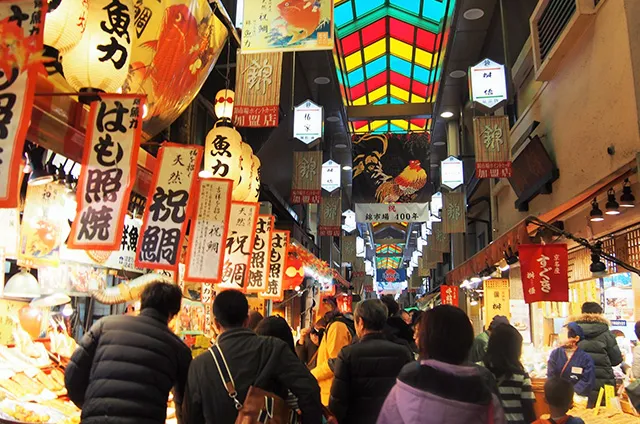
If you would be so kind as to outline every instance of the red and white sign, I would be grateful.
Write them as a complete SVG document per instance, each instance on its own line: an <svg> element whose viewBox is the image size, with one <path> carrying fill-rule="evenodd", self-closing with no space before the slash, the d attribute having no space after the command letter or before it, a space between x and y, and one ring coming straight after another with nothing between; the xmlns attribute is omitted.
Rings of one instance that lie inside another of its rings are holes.
<svg viewBox="0 0 640 424"><path fill-rule="evenodd" d="M251 258L247 288L246 289L247 293L260 293L266 291L270 264L270 260L271 242L273 229L274 219L273 215L259 215L256 227L254 246Z"/></svg>
<svg viewBox="0 0 640 424"><path fill-rule="evenodd" d="M518 251L520 260L524 295L526 303L545 301L569 302L568 274L568 253L566 244L548 244L544 245L534 244L519 245Z"/></svg>
<svg viewBox="0 0 640 424"><path fill-rule="evenodd" d="M269 273L267 287L265 291L258 295L264 299L271 299L275 301L282 301L284 296L283 284L285 263L287 258L287 251L289 243L290 232L283 230L274 230L272 236Z"/></svg>
<svg viewBox="0 0 640 424"><path fill-rule="evenodd" d="M445 304L452 305L457 307L459 305L458 296L459 287L455 286L441 285L441 304Z"/></svg>

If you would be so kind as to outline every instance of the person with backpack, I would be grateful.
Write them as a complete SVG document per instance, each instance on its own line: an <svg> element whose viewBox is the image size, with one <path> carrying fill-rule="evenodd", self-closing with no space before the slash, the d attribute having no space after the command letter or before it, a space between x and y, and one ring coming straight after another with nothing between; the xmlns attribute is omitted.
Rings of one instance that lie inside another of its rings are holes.
<svg viewBox="0 0 640 424"><path fill-rule="evenodd" d="M352 320L348 319L341 314L338 308L336 300L331 297L323 299L323 303L331 309L324 316L327 326L323 337L317 352L317 366L311 370L312 375L316 378L320 387L322 404L328 407L330 396L331 388L334 378L333 366L336 359L342 348L350 344L355 336L355 326Z"/></svg>
<svg viewBox="0 0 640 424"><path fill-rule="evenodd" d="M265 391L278 396L282 405L290 392L297 398L304 424L321 424L323 415L318 384L307 368L295 355L292 342L288 344L277 338L260 336L246 327L249 316L249 306L245 295L236 290L224 290L217 295L213 303L214 327L219 335L214 346L193 360L188 375L183 411L184 423L189 424L234 424L239 417L243 418L250 409L259 404L260 415L271 416L276 400L274 396L252 396L252 393L260 394ZM261 423L257 418L241 421L247 424Z"/></svg>

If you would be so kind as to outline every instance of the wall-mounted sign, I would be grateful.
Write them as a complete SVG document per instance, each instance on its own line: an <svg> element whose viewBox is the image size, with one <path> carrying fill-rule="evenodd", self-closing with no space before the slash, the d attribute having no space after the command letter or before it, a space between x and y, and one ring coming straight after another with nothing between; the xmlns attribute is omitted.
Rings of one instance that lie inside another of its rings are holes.
<svg viewBox="0 0 640 424"><path fill-rule="evenodd" d="M429 209L427 203L392 203L388 204L376 203L357 203L355 208L356 210L356 221L361 223L368 222L426 222L429 218Z"/></svg>
<svg viewBox="0 0 640 424"><path fill-rule="evenodd" d="M339 164L332 160L329 160L322 165L321 184L321 188L329 192L333 192L335 190L340 187L341 181L341 177L340 164Z"/></svg>
<svg viewBox="0 0 640 424"><path fill-rule="evenodd" d="M485 59L470 68L470 88L472 100L490 109L495 108L498 104L507 99L507 89L504 65L499 64L489 59Z"/></svg>
<svg viewBox="0 0 640 424"><path fill-rule="evenodd" d="M449 156L449 157L441 162L441 184L453 190L454 190L464 183L463 161L453 156Z"/></svg>
<svg viewBox="0 0 640 424"><path fill-rule="evenodd" d="M306 144L310 144L316 140L322 137L323 121L323 107L316 104L309 100L308 100L294 108L294 131L293 136Z"/></svg>
<svg viewBox="0 0 640 424"><path fill-rule="evenodd" d="M510 319L510 285L508 279L491 279L484 282L484 304L485 322L491 322L495 316L500 315L505 316Z"/></svg>

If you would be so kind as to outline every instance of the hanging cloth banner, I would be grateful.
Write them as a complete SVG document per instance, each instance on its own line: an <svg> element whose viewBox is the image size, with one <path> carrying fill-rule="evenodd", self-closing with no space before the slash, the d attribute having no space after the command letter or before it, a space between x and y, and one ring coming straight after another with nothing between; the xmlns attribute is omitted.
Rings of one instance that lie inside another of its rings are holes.
<svg viewBox="0 0 640 424"><path fill-rule="evenodd" d="M225 249L224 264L221 283L217 288L220 289L233 289L245 291L248 277L250 261L254 246L256 227L258 219L259 209L259 203L238 202L233 201L231 205Z"/></svg>
<svg viewBox="0 0 640 424"><path fill-rule="evenodd" d="M432 225L432 233L428 240L431 242L431 249L437 252L450 253L450 234L444 232L442 227L443 227L441 222L434 222Z"/></svg>
<svg viewBox="0 0 640 424"><path fill-rule="evenodd" d="M323 197L320 206L320 224L318 230L318 236L325 236L340 237L341 233L342 205L342 199L340 195L335 197Z"/></svg>
<svg viewBox="0 0 640 424"><path fill-rule="evenodd" d="M423 253L418 262L419 266L418 267L418 272L420 277L427 277L431 275L431 269L427 260L427 248L425 247L424 246L422 251Z"/></svg>
<svg viewBox="0 0 640 424"><path fill-rule="evenodd" d="M187 224L193 207L191 200L192 193L196 193L196 176L201 164L203 148L201 146L164 143L159 150L154 180L148 195L144 214L142 231L137 250L136 267L177 271L179 259Z"/></svg>
<svg viewBox="0 0 640 424"><path fill-rule="evenodd" d="M490 279L483 282L484 290L484 323L491 323L494 317L498 315L506 316L509 320L511 318L510 313L510 285L508 279Z"/></svg>
<svg viewBox="0 0 640 424"><path fill-rule="evenodd" d="M333 0L317 0L311 1L297 0L288 2L270 1L259 2L249 1L244 2L244 7L242 27L242 52L289 51L332 50L334 43Z"/></svg>
<svg viewBox="0 0 640 424"><path fill-rule="evenodd" d="M279 52L247 54L241 54L238 49L237 57L235 102L233 108L233 124L238 127L277 127L279 122L279 110L283 53Z"/></svg>
<svg viewBox="0 0 640 424"><path fill-rule="evenodd" d="M509 135L509 121L507 116L482 116L473 118L474 128L475 152L476 156L476 174L477 178L510 178L512 175L512 164L510 156Z"/></svg>
<svg viewBox="0 0 640 424"><path fill-rule="evenodd" d="M249 270L249 275L246 293L261 293L267 290L268 275L270 264L270 249L273 230L274 218L272 215L259 215L256 227L254 245Z"/></svg>
<svg viewBox="0 0 640 424"><path fill-rule="evenodd" d="M520 260L524 297L526 303L545 301L569 302L568 270L568 253L566 244L548 244L544 245L534 244L524 244L517 247Z"/></svg>
<svg viewBox="0 0 640 424"><path fill-rule="evenodd" d="M89 116L84 147L81 171L78 182L77 195L77 217L73 223L67 246L72 249L111 251L119 250L123 234L124 220L128 207L130 194L135 181L142 123L143 99L137 96L103 95L101 101L92 102Z"/></svg>
<svg viewBox="0 0 640 424"><path fill-rule="evenodd" d="M365 264L363 258L355 258L357 259L353 262L351 283L354 288L354 293L358 294L362 293L363 287L365 283L366 273L366 269Z"/></svg>
<svg viewBox="0 0 640 424"><path fill-rule="evenodd" d="M306 152L294 152L291 204L319 204L321 201L321 179L322 151L310 151Z"/></svg>
<svg viewBox="0 0 640 424"><path fill-rule="evenodd" d="M428 243L427 246L423 247L423 256L424 266L430 269L437 269L437 264L444 261L442 252L435 251L431 242L433 236L429 236L427 239Z"/></svg>
<svg viewBox="0 0 640 424"><path fill-rule="evenodd" d="M0 71L11 72L10 76L4 75L0 80L0 208L14 208L18 206L23 164L23 149L31 119L37 74L41 70L45 72L40 59L36 55L40 54L43 48L43 39L47 2L30 0L7 0L0 2L0 31L2 35L0 43ZM5 41L13 37L11 46Z"/></svg>
<svg viewBox="0 0 640 424"><path fill-rule="evenodd" d="M205 319L205 334L210 335L213 329L213 313L212 309L214 298L214 285L211 283L202 283L201 288L201 301L204 307Z"/></svg>
<svg viewBox="0 0 640 424"><path fill-rule="evenodd" d="M369 222L369 223L376 222L384 223L385 222L425 222L429 220L429 210L428 203L391 203L387 204L377 203L358 203L355 205L356 221L360 223Z"/></svg>
<svg viewBox="0 0 640 424"><path fill-rule="evenodd" d="M354 264L356 261L356 235L354 234L352 235L346 235L342 236L342 243L341 247L342 259L342 263L347 263Z"/></svg>
<svg viewBox="0 0 640 424"><path fill-rule="evenodd" d="M282 230L273 230L272 237L270 255L270 262L267 287L265 291L258 295L264 299L270 299L276 301L282 301L284 297L283 283L285 262L287 258L287 251L291 232Z"/></svg>
<svg viewBox="0 0 640 424"><path fill-rule="evenodd" d="M455 306L459 306L458 294L459 290L458 286L441 285L441 304L446 304Z"/></svg>
<svg viewBox="0 0 640 424"><path fill-rule="evenodd" d="M196 190L194 213L191 218L190 237L189 235L184 281L196 282L219 283L221 280L223 267L225 244L227 236L227 225L229 219L233 186L233 181L225 179L201 179Z"/></svg>
<svg viewBox="0 0 640 424"><path fill-rule="evenodd" d="M442 224L444 233L452 234L455 233L466 233L466 199L464 193L450 192L443 194Z"/></svg>

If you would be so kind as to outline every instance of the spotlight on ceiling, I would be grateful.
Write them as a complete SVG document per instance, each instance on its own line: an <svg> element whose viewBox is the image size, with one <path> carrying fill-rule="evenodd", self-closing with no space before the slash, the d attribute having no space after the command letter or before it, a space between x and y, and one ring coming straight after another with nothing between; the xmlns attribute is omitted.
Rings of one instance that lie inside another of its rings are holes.
<svg viewBox="0 0 640 424"><path fill-rule="evenodd" d="M330 116L326 118L326 121L329 122L333 123L340 122L340 117L336 116Z"/></svg>
<svg viewBox="0 0 640 424"><path fill-rule="evenodd" d="M518 254L514 252L511 246L509 246L508 249L503 252L504 254L504 258L506 263L507 264L500 268L503 272L510 268L510 266L514 265L519 261ZM502 269L505 268L507 269Z"/></svg>
<svg viewBox="0 0 640 424"><path fill-rule="evenodd" d="M446 141L442 139L432 142L433 146L438 147L446 145Z"/></svg>
<svg viewBox="0 0 640 424"><path fill-rule="evenodd" d="M597 201L595 197L592 202L592 209L590 212L590 221L595 222L599 222L604 220L603 214L599 207L599 206Z"/></svg>
<svg viewBox="0 0 640 424"><path fill-rule="evenodd" d="M591 254L591 258L592 262L590 268L591 273L595 276L601 276L607 273L607 269L605 264L601 261L600 254L602 250L602 242L597 242L592 250Z"/></svg>
<svg viewBox="0 0 640 424"><path fill-rule="evenodd" d="M482 277L481 279L480 276L474 276L470 278L470 282L473 283L478 283L482 281Z"/></svg>
<svg viewBox="0 0 640 424"><path fill-rule="evenodd" d="M620 206L616 200L614 188L610 188L607 193L608 199L606 205L605 214L610 215L619 215L620 213L619 206Z"/></svg>
<svg viewBox="0 0 640 424"><path fill-rule="evenodd" d="M352 170L352 167L349 165L345 165L341 168L345 171L349 171Z"/></svg>
<svg viewBox="0 0 640 424"><path fill-rule="evenodd" d="M347 144L343 143L337 143L336 145L335 143L335 148L338 149L344 149L348 147Z"/></svg>
<svg viewBox="0 0 640 424"><path fill-rule="evenodd" d="M635 206L635 198L633 194L631 189L631 185L629 180L630 179L626 178L623 184L623 189L622 194L620 198L620 207L631 208Z"/></svg>
<svg viewBox="0 0 640 424"><path fill-rule="evenodd" d="M445 111L440 114L440 116L443 118L448 119L453 117L454 115L454 113L450 111Z"/></svg>
<svg viewBox="0 0 640 424"><path fill-rule="evenodd" d="M52 162L54 155L51 158L47 164L43 166L43 161L46 151L42 148L37 148L30 151L30 160L32 172L31 173L28 180L28 185L43 185L53 181L57 170Z"/></svg>
<svg viewBox="0 0 640 424"><path fill-rule="evenodd" d="M317 77L314 79L314 83L320 85L325 85L329 83L330 81L331 80L327 77L319 76L321 77Z"/></svg>
<svg viewBox="0 0 640 424"><path fill-rule="evenodd" d="M466 71L462 70L455 70L449 73L450 77L455 78L462 78L466 76Z"/></svg>
<svg viewBox="0 0 640 424"><path fill-rule="evenodd" d="M430 166L432 169L437 169L439 166L439 164L437 163L431 163Z"/></svg>
<svg viewBox="0 0 640 424"><path fill-rule="evenodd" d="M463 13L463 17L468 20L477 20L483 17L485 13L482 9L476 8L472 8L467 10Z"/></svg>

